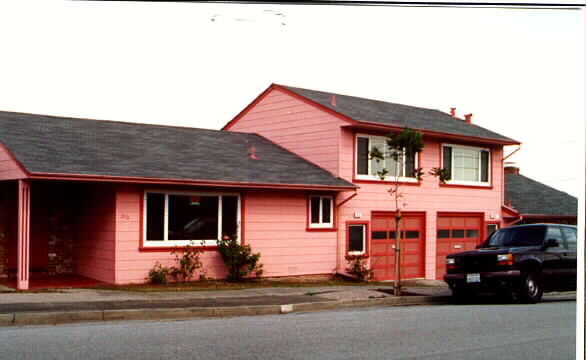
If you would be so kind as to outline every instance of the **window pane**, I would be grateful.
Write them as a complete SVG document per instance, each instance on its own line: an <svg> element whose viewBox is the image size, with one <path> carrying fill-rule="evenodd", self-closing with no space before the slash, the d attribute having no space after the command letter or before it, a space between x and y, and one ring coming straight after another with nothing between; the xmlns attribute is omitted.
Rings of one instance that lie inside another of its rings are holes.
<svg viewBox="0 0 586 360"><path fill-rule="evenodd" d="M466 230L466 237L469 238L478 238L479 234L478 230Z"/></svg>
<svg viewBox="0 0 586 360"><path fill-rule="evenodd" d="M323 197L322 200L322 223L329 224L331 221L331 207L332 203L331 199L327 197Z"/></svg>
<svg viewBox="0 0 586 360"><path fill-rule="evenodd" d="M405 172L404 176L409 177L416 177L414 176L415 164L415 160L416 154L410 154L412 155L407 155L406 159L405 168Z"/></svg>
<svg viewBox="0 0 586 360"><path fill-rule="evenodd" d="M437 230L437 238L450 238L450 230L445 230L446 229L442 230Z"/></svg>
<svg viewBox="0 0 586 360"><path fill-rule="evenodd" d="M488 177L489 173L489 152L487 151L481 151L481 181L483 182L487 182L489 181Z"/></svg>
<svg viewBox="0 0 586 360"><path fill-rule="evenodd" d="M453 161L454 159L453 167L454 171L453 178L454 180L469 181L480 181L480 171L479 166L480 152L476 150L460 148L453 148Z"/></svg>
<svg viewBox="0 0 586 360"><path fill-rule="evenodd" d="M320 198L318 197L311 197L311 201L310 199L311 204L310 208L311 214L311 223L316 224L318 224L320 219L319 220L320 212Z"/></svg>
<svg viewBox="0 0 586 360"><path fill-rule="evenodd" d="M349 245L348 252L364 252L364 225L349 225Z"/></svg>
<svg viewBox="0 0 586 360"><path fill-rule="evenodd" d="M419 231L407 231L406 234L406 238L409 239L414 239L419 238Z"/></svg>
<svg viewBox="0 0 586 360"><path fill-rule="evenodd" d="M532 246L541 245L544 240L545 231L545 227L541 226L531 226L533 227L517 228L512 228L510 232L511 234L510 238L504 240L502 244L505 246Z"/></svg>
<svg viewBox="0 0 586 360"><path fill-rule="evenodd" d="M368 138L358 137L357 140L357 173L359 174L368 175L369 142Z"/></svg>
<svg viewBox="0 0 586 360"><path fill-rule="evenodd" d="M237 225L238 203L238 196L222 196L222 236L228 236L233 239L237 234Z"/></svg>
<svg viewBox="0 0 586 360"><path fill-rule="evenodd" d="M387 239L387 232L385 231L373 231L371 235L372 239L375 240L382 240Z"/></svg>
<svg viewBox="0 0 586 360"><path fill-rule="evenodd" d="M449 146L444 146L443 149L443 167L448 173L448 180L451 179L452 159L452 148Z"/></svg>
<svg viewBox="0 0 586 360"><path fill-rule="evenodd" d="M557 240L559 243L561 247L563 243L563 241L562 234L560 228L556 227L548 227L546 238L546 240L553 239Z"/></svg>
<svg viewBox="0 0 586 360"><path fill-rule="evenodd" d="M217 196L198 196L176 195L169 195L168 214L168 240L209 240L218 239L218 202L219 200Z"/></svg>
<svg viewBox="0 0 586 360"><path fill-rule="evenodd" d="M452 230L452 238L464 238L465 236L465 230L461 229L454 229L456 230Z"/></svg>
<svg viewBox="0 0 586 360"><path fill-rule="evenodd" d="M562 231L565 237L566 243L566 248L571 250L575 250L577 247L577 233L576 229L570 228L562 227Z"/></svg>
<svg viewBox="0 0 586 360"><path fill-rule="evenodd" d="M164 240L164 209L165 195L163 194L147 193L146 214L146 241L160 241Z"/></svg>
<svg viewBox="0 0 586 360"><path fill-rule="evenodd" d="M389 160L387 157L388 155L385 142L382 138L370 138L370 151L372 151L376 148L380 153L384 154L384 160L374 159L370 160L371 164L370 171L370 175L379 176L379 172L386 167L390 174L390 170L388 167L387 161Z"/></svg>

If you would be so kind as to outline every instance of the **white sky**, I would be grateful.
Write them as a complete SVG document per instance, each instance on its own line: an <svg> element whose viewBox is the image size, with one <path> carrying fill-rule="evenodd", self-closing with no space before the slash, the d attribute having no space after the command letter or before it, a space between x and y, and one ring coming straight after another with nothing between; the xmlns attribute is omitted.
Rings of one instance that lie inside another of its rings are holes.
<svg viewBox="0 0 586 360"><path fill-rule="evenodd" d="M584 193L584 79L584 10L558 10L384 7L251 5L180 3L107 3L21 0L0 2L0 110L219 129L273 82L448 111L454 105L459 115L474 113L474 123L523 142L522 149L512 157L525 175L577 196Z"/></svg>

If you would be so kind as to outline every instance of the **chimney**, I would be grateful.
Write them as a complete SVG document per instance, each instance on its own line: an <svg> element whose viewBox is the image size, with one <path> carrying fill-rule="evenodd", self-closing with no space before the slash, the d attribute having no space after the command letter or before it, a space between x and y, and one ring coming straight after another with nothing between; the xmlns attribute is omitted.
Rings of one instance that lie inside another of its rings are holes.
<svg viewBox="0 0 586 360"><path fill-rule="evenodd" d="M256 151L256 149L254 145L251 145L249 149L249 155L250 159L255 160L257 160Z"/></svg>
<svg viewBox="0 0 586 360"><path fill-rule="evenodd" d="M454 118L456 118L456 109L455 107L451 107L450 110L450 115Z"/></svg>
<svg viewBox="0 0 586 360"><path fill-rule="evenodd" d="M471 112L470 114L466 114L464 115L466 123L472 123L472 118L473 114Z"/></svg>
<svg viewBox="0 0 586 360"><path fill-rule="evenodd" d="M334 95L332 95L330 101L331 106L335 107L336 105L336 96Z"/></svg>
<svg viewBox="0 0 586 360"><path fill-rule="evenodd" d="M519 168L513 165L506 165L504 169L505 174L508 174L519 175Z"/></svg>

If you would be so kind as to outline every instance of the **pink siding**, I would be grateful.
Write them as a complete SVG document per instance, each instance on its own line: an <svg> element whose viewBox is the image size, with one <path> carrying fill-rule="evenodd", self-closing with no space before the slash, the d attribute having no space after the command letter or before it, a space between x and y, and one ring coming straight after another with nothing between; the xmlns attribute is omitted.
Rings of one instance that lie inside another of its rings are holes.
<svg viewBox="0 0 586 360"><path fill-rule="evenodd" d="M14 160L10 154L2 144L0 144L0 180L22 179L27 177L25 172L21 168L18 163Z"/></svg>
<svg viewBox="0 0 586 360"><path fill-rule="evenodd" d="M246 242L251 245L253 251L261 253L261 258L264 268L264 276L286 276L312 274L325 274L334 273L336 268L336 232L318 232L306 231L307 223L307 194L303 192L292 192L250 191L245 194L246 213L245 220Z"/></svg>
<svg viewBox="0 0 586 360"><path fill-rule="evenodd" d="M404 195L402 202L408 203L402 211L426 211L426 249L425 258L426 278L435 280L436 242L436 212L481 212L485 214L485 221L499 220L490 217L496 215L500 217L502 185L502 148L497 148L492 151L492 189L483 189L459 187L439 187L439 180L431 175L425 174L420 186L402 186L401 191ZM359 183L358 195L342 206L340 215L341 225L350 220L363 220L370 221L372 211L391 211L395 210L394 200L387 194L390 184L364 183ZM348 130L342 130L342 150L340 158L341 176L347 180L352 181L353 169L354 134ZM427 139L422 153L420 166L427 174L431 168L440 166L440 141ZM339 246L345 249L345 227L340 228ZM363 214L358 218L354 217L355 212Z"/></svg>
<svg viewBox="0 0 586 360"><path fill-rule="evenodd" d="M233 131L257 133L331 172L336 175L339 170L339 144L340 126L345 123L334 116L292 96L279 89L274 89L236 122L229 130Z"/></svg>
<svg viewBox="0 0 586 360"><path fill-rule="evenodd" d="M116 192L116 278L115 283L119 284L138 283L143 283L147 280L148 272L158 260L162 265L173 265L174 257L169 250L155 251L140 251L140 240L141 232L140 228L141 204L143 194L141 186L120 185ZM207 276L211 278L220 278L225 276L225 268L216 251L205 251L201 257L207 272Z"/></svg>
<svg viewBox="0 0 586 360"><path fill-rule="evenodd" d="M115 244L114 203L114 188L107 186L92 185L86 191L82 192L83 196L80 200L80 207L78 221L78 243L79 243L77 259L77 273L87 277L110 283L114 283L115 277Z"/></svg>

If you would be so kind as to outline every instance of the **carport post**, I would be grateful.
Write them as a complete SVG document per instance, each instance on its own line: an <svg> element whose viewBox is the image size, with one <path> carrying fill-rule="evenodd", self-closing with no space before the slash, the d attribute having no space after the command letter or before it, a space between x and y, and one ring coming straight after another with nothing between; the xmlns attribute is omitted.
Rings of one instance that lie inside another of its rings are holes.
<svg viewBox="0 0 586 360"><path fill-rule="evenodd" d="M25 290L29 288L29 250L30 238L29 234L30 224L30 185L28 181L24 180L19 180L18 193L18 222L17 273L17 289L21 290Z"/></svg>

